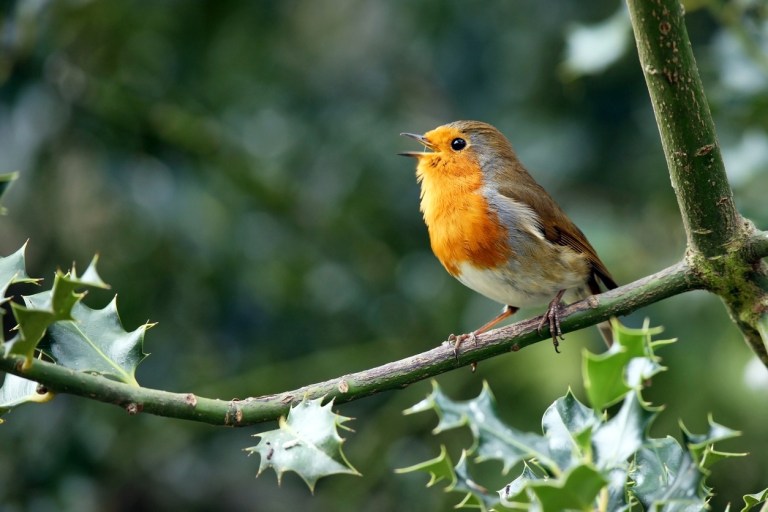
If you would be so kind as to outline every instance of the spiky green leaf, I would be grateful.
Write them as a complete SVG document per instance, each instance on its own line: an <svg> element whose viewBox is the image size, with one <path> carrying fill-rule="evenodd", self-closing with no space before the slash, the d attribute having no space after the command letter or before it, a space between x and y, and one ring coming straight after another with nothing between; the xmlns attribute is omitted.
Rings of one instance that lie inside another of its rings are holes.
<svg viewBox="0 0 768 512"><path fill-rule="evenodd" d="M74 267L69 273L65 274L60 271L56 272L52 289L48 291L25 298L25 306L13 303L12 310L18 324L18 334L5 345L6 353L24 355L29 361L33 356L35 350L49 326L55 322L68 320L72 320L72 308L85 296L84 292L78 292L81 288L90 287L107 288L106 284L99 278L95 268L97 260L95 256L82 278L78 278Z"/></svg>
<svg viewBox="0 0 768 512"><path fill-rule="evenodd" d="M453 464L447 451L445 446L441 444L441 450L439 455L434 458L408 467L395 469L395 472L402 474L420 471L429 473L430 479L425 486L431 487L441 481L447 481L448 487L452 487L455 483L456 477Z"/></svg>
<svg viewBox="0 0 768 512"><path fill-rule="evenodd" d="M322 399L304 400L291 409L287 417L280 417L279 428L271 431L255 434L260 440L257 445L246 449L249 454L256 453L260 455L259 475L268 468L274 468L279 482L286 471L294 471L301 477L312 491L320 478L334 474L348 474L359 475L346 458L342 450L343 439L338 433L338 428L351 419L334 413L331 409L333 401L323 406Z"/></svg>
<svg viewBox="0 0 768 512"><path fill-rule="evenodd" d="M762 491L758 493L750 494L743 496L744 506L741 510L741 512L747 512L751 510L756 506L766 502L768 502L768 487Z"/></svg>
<svg viewBox="0 0 768 512"><path fill-rule="evenodd" d="M605 486L606 482L605 478L598 469L588 464L583 464L573 468L560 478L544 480L532 481L529 486L541 505L542 512L557 512L567 510L592 510L592 505L601 489Z"/></svg>
<svg viewBox="0 0 768 512"><path fill-rule="evenodd" d="M5 294L9 285L13 283L24 282L29 282L33 283L40 281L27 275L25 257L26 243L15 252L8 256L0 258L0 303L7 301Z"/></svg>
<svg viewBox="0 0 768 512"><path fill-rule="evenodd" d="M486 381L480 394L474 399L467 401L454 401L443 394L437 383L433 380L433 390L425 399L405 411L406 415L433 409L438 416L439 421L433 432L437 433L467 425L473 435L474 443L468 452L476 457L478 461L489 460L500 460L503 466L503 473L507 473L514 465L527 458L537 458L542 464L556 468L556 463L552 461L547 440L541 435L519 431L504 424L498 416L496 409L495 399Z"/></svg>
<svg viewBox="0 0 768 512"><path fill-rule="evenodd" d="M591 448L590 443L591 431L600 424L601 419L595 412L579 402L569 389L565 396L558 399L545 411L542 420L542 430L549 446L549 452L560 470L564 471L577 464L585 455L589 455Z"/></svg>
<svg viewBox="0 0 768 512"><path fill-rule="evenodd" d="M5 346L5 354L17 354L24 355L28 362L32 360L37 346L42 339L49 325L53 323L56 319L55 315L52 311L31 309L12 302L11 308L17 323L17 333Z"/></svg>
<svg viewBox="0 0 768 512"><path fill-rule="evenodd" d="M435 410L439 417L437 432L466 425L472 432L475 440L468 454L475 453L478 459L499 457L507 470L508 464L523 461L523 473L499 492L501 506L530 512L554 510L606 510L628 512L635 510L664 511L698 511L705 507L710 492L704 484L708 466L721 458L734 455L715 451L712 443L732 437L738 433L711 421L707 434L695 435L683 429L684 447L670 437L663 439L649 439L648 429L660 409L644 403L641 392L648 380L663 369L654 353L654 349L672 341L655 341L650 337L656 330L646 327L635 331L617 326L618 347L601 360L585 354L584 372L592 377L586 382L610 387L610 393L591 395L599 411L579 403L570 391L547 409L542 420L543 436L521 433L502 423L495 412L495 403L487 385L476 399L458 403L444 396L435 384L431 395L406 412ZM610 419L602 408L623 399L621 409ZM437 467L449 475L450 464L439 466L434 459L429 465L436 476ZM476 504L484 495L475 493L464 502ZM489 446L495 448L497 457L487 457ZM761 494L745 498L750 502L762 499ZM473 482L475 490L483 486Z"/></svg>
<svg viewBox="0 0 768 512"><path fill-rule="evenodd" d="M35 283L40 280L29 277L26 271L25 255L26 243L14 253L8 256L0 258L0 305L6 302L10 299L5 296L8 288L11 284L20 282ZM0 329L0 345L4 342L2 331ZM5 309L0 309L0 320L5 313Z"/></svg>
<svg viewBox="0 0 768 512"><path fill-rule="evenodd" d="M661 367L656 363L653 347L663 342L651 342L651 336L660 332L659 328L653 329L646 326L641 329L631 329L614 320L613 325L615 341L609 350L601 354L594 354L584 351L583 362L584 385L592 407L598 411L619 402L630 389L636 389L641 386L642 382L660 371ZM644 360L629 366L634 358L643 358Z"/></svg>
<svg viewBox="0 0 768 512"><path fill-rule="evenodd" d="M58 364L80 371L99 375L122 382L138 386L135 376L136 367L147 356L143 351L143 341L146 331L154 324L145 324L130 332L123 328L117 309L116 296L108 305L101 309L94 309L77 302L71 309L72 320L55 322L49 326L47 334L40 345L40 349ZM48 292L24 298L33 307L46 302Z"/></svg>
<svg viewBox="0 0 768 512"><path fill-rule="evenodd" d="M716 442L740 436L740 432L728 428L715 422L711 415L708 417L709 429L706 434L693 434L681 422L680 426L683 434L684 441L694 459L702 469L706 469L710 467L716 462L723 459L738 456L744 456L744 453L732 453L716 451L713 446Z"/></svg>
<svg viewBox="0 0 768 512"><path fill-rule="evenodd" d="M467 451L463 450L459 462L454 466L445 446L441 446L440 454L434 458L408 467L395 469L395 473L425 472L431 475L426 487L430 487L441 481L446 481L445 491L462 494L462 498L455 508L463 508L478 509L482 511L493 509L499 510L503 508L500 504L500 498L496 495L474 481L470 474L468 462Z"/></svg>
<svg viewBox="0 0 768 512"><path fill-rule="evenodd" d="M528 510L535 497L529 486L532 481L547 479L546 475L539 475L528 462L524 462L524 466L520 475L514 480L498 491L501 504L511 509Z"/></svg>
<svg viewBox="0 0 768 512"><path fill-rule="evenodd" d="M651 411L644 406L636 392L631 392L626 395L620 411L612 418L595 429L592 440L594 448L596 466L602 469L611 469L624 466L627 461L643 444L646 439L646 430L656 415L656 411Z"/></svg>
<svg viewBox="0 0 768 512"><path fill-rule="evenodd" d="M41 403L49 401L54 396L50 393L39 389L37 383L12 374L6 374L4 379L0 388L0 416L14 408L22 404L32 402L37 403Z"/></svg>
<svg viewBox="0 0 768 512"><path fill-rule="evenodd" d="M499 499L496 493L491 493L488 489L474 481L469 472L467 451L463 449L460 459L454 468L456 477L454 482L445 490L453 492L463 493L464 497L455 508L466 508L477 509L485 512L498 503Z"/></svg>
<svg viewBox="0 0 768 512"><path fill-rule="evenodd" d="M646 510L682 511L687 510L704 510L706 503L706 493L702 485L703 475L690 453L686 452L674 438L668 437L661 439L651 439L637 451L630 477L634 482L632 492Z"/></svg>

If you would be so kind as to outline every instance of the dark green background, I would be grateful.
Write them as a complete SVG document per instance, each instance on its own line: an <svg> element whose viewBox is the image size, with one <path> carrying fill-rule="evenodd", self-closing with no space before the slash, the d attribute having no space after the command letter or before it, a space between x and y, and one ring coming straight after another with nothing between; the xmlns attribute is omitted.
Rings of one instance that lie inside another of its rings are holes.
<svg viewBox="0 0 768 512"><path fill-rule="evenodd" d="M617 280L624 284L665 267L683 256L684 237L645 86L632 44L604 71L587 75L564 65L569 35L580 25L602 22L620 9L619 1L536 2L396 1L48 1L0 3L0 170L22 172L4 201L10 212L0 223L0 251L9 255L29 237L28 268L49 286L54 269L77 261L81 269L99 252L101 274L114 290L91 292L85 303L100 308L118 291L122 320L129 331L148 319L160 323L148 333L144 349L151 354L136 374L141 385L226 399L276 392L370 367L431 348L450 333L470 330L497 313L499 307L452 280L431 254L419 211L413 161L396 156L397 151L418 149L399 132L421 132L455 119L480 119L496 125L510 138L524 163L586 233ZM278 488L272 471L254 480L258 461L240 450L257 442L249 436L272 425L234 430L142 415L132 418L118 408L62 395L46 406L25 406L9 414L0 429L0 504L7 511L102 510L446 510L457 500L437 489L426 490L424 475L395 476L392 470L437 455L440 443L468 444L466 432L432 439L433 416L401 417L400 410L424 397L431 387L428 382L340 407L342 414L356 418L345 451L364 477L338 476L320 482L313 497L293 473ZM716 466L710 482L718 489L714 509L768 485L768 419L766 370L749 364L752 356L715 296L692 292L639 311L623 321L637 327L646 316L680 342L660 352L668 369L645 395L667 408L653 429L654 436L679 435L678 418L694 431L704 431L707 414L744 434L722 448L752 455ZM767 40L765 7L757 2L730 28L721 23L723 13L689 6L688 24L733 181L737 206L763 228L767 225L768 99L765 61L748 57L739 38ZM571 386L581 398L581 349L602 350L596 330L568 334L560 356L546 343L480 364L477 375L464 368L438 378L455 399L475 396L487 378L507 420L520 429L539 430L542 411ZM614 43L597 37L594 53ZM489 481L501 487L514 475Z"/></svg>

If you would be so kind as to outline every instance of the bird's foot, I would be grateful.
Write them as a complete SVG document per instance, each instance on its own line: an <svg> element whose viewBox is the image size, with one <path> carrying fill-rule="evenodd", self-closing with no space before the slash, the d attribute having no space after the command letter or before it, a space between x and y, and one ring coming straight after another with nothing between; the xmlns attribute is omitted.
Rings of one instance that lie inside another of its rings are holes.
<svg viewBox="0 0 768 512"><path fill-rule="evenodd" d="M551 301L545 313L542 317L537 329L538 333L541 334L545 324L548 324L549 330L552 337L553 345L556 352L560 354L559 347L559 341L564 339L560 323L560 311L562 307L560 302L561 294L558 294L553 301Z"/></svg>
<svg viewBox="0 0 768 512"><path fill-rule="evenodd" d="M461 344L468 340L472 342L477 347L477 330L472 332L458 335L452 334L448 336L448 342L453 344L453 349L455 354L458 355L458 350Z"/></svg>
<svg viewBox="0 0 768 512"><path fill-rule="evenodd" d="M461 344L468 340L472 341L475 346L477 346L477 330L472 332L458 335L452 334L448 337L448 342L453 344L453 350L454 356L458 364L459 348ZM471 368L473 373L475 372L477 367L477 362L471 363Z"/></svg>

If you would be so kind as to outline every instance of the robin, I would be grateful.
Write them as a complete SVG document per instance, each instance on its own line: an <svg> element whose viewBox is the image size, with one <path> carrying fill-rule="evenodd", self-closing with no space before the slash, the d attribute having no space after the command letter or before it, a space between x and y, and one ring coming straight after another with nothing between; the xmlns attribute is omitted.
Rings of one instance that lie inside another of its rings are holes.
<svg viewBox="0 0 768 512"><path fill-rule="evenodd" d="M546 191L536 182L519 161L509 141L493 126L479 121L456 121L436 128L422 135L403 133L424 145L425 151L399 153L417 159L416 176L421 185L420 206L428 230L433 252L448 272L469 288L504 305L501 313L472 333L455 337L454 350L465 340L488 330L523 307L549 304L539 326L539 332L548 324L556 352L562 337L559 316L562 299L572 302L600 292L600 282L608 289L617 288L616 283L581 230L574 224ZM610 325L606 322L597 326L609 346L613 338Z"/></svg>

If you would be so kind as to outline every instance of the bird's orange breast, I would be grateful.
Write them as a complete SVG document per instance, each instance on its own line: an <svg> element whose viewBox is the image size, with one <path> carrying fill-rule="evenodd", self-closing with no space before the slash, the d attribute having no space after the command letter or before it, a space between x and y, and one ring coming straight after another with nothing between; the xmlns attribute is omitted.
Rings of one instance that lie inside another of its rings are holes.
<svg viewBox="0 0 768 512"><path fill-rule="evenodd" d="M436 155L427 154L418 161L417 176L421 182L421 208L429 233L432 250L449 273L456 278L460 273L460 264L467 262L479 268L496 268L506 263L511 254L507 231L499 221L498 215L491 209L481 192L482 174L479 168L471 164L461 165L444 161Z"/></svg>

